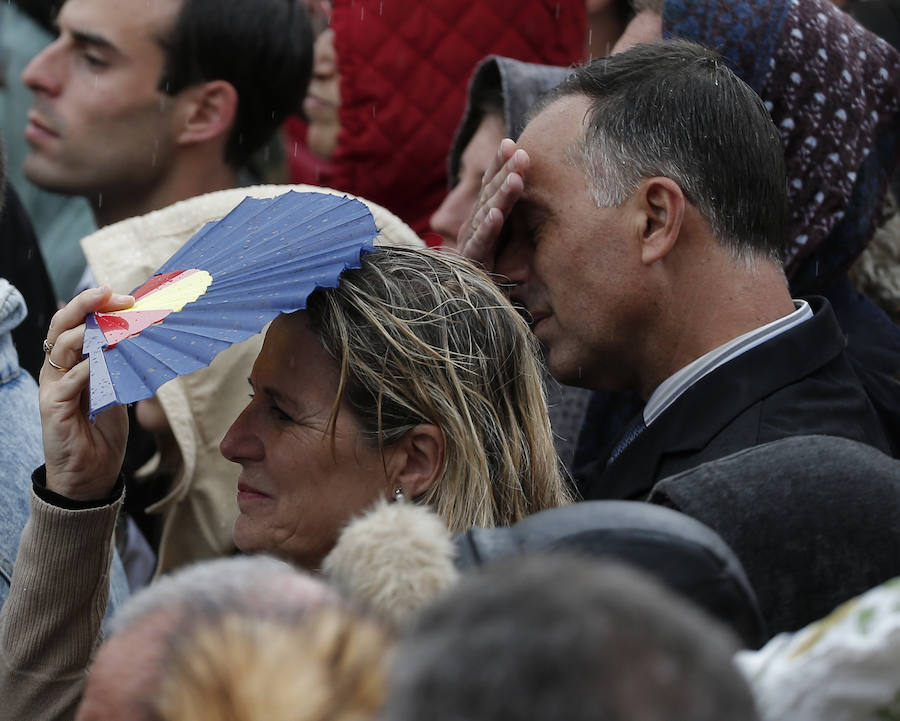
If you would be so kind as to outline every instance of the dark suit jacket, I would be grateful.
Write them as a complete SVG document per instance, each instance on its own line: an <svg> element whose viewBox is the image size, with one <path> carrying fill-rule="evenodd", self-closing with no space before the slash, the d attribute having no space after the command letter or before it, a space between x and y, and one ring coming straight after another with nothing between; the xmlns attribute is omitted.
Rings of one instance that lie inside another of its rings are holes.
<svg viewBox="0 0 900 721"><path fill-rule="evenodd" d="M610 466L601 458L576 471L575 476L584 499L644 499L657 480L749 447L790 436L818 434L843 437L867 443L889 453L890 445L877 414L844 353L846 342L827 300L815 297L808 299L814 312L813 318L724 364L694 384L654 421Z"/></svg>
<svg viewBox="0 0 900 721"><path fill-rule="evenodd" d="M717 531L738 556L757 595L770 634L795 630L831 612L837 605L900 574L900 460L892 459L867 445L831 436L804 436L783 439L748 449L661 480L654 487L648 501L679 510Z"/></svg>

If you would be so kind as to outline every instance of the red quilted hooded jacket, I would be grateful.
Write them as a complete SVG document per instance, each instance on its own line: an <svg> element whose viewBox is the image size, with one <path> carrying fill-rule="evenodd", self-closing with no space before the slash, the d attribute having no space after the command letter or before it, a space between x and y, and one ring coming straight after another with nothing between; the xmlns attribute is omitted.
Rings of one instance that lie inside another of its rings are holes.
<svg viewBox="0 0 900 721"><path fill-rule="evenodd" d="M288 157L292 159L292 181L326 185L366 197L389 208L421 234L428 229L428 219L446 194L447 153L465 107L468 81L478 61L492 53L545 64L567 65L578 61L583 55L586 23L584 0L334 0L332 18L341 82L340 134L334 158L328 165L309 161L294 137L288 139ZM303 126L291 125L288 132L296 136Z"/></svg>

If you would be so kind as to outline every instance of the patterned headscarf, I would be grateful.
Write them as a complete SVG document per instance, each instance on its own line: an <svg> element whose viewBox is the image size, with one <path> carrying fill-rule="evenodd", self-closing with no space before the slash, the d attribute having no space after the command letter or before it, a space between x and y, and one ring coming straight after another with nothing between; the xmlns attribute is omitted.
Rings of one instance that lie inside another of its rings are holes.
<svg viewBox="0 0 900 721"><path fill-rule="evenodd" d="M807 293L823 287L849 266L868 243L878 223L887 184L900 158L900 53L825 0L666 0L663 11L663 36L689 39L717 50L733 70L761 96L779 130L784 144L791 219L784 266L795 294Z"/></svg>

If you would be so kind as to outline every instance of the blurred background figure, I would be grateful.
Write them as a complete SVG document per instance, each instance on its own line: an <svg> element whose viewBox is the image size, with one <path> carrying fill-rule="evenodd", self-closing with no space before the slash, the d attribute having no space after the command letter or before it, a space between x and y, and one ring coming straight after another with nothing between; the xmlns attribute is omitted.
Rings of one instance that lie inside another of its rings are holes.
<svg viewBox="0 0 900 721"><path fill-rule="evenodd" d="M24 163L29 150L24 134L33 100L33 93L21 80L22 72L31 60L56 38L55 19L60 0L16 0L0 5L0 46L4 54L3 79L0 88L0 130L9 158L9 181L21 198L25 211L32 221L52 282L53 298L65 301L71 297L85 268L85 259L78 242L97 227L89 204L84 198L44 189L27 177L24 171Z"/></svg>
<svg viewBox="0 0 900 721"><path fill-rule="evenodd" d="M6 600L21 533L29 514L30 477L33 470L43 462L37 385L34 379L20 367L11 334L24 318L26 313L25 302L18 290L5 279L0 278L0 415L4 420L0 436L0 540L0 606Z"/></svg>
<svg viewBox="0 0 900 721"><path fill-rule="evenodd" d="M366 197L389 208L422 235L428 229L428 218L446 194L446 156L465 98L467 80L478 61L492 52L531 61L567 65L582 58L586 33L584 0L451 0L432 0L385 3L380 0L308 0L314 24L320 32L316 40L313 79L303 107L309 125L290 124L286 150L292 166L292 181L330 186Z"/></svg>
<svg viewBox="0 0 900 721"><path fill-rule="evenodd" d="M610 721L722 721L754 721L757 717L749 689L733 663L734 639L718 623L638 572L613 564L556 555L525 558L490 566L470 576L423 611L397 649L391 677L391 688L384 718L393 721L411 721L419 719L485 721L593 721L600 718Z"/></svg>
<svg viewBox="0 0 900 721"><path fill-rule="evenodd" d="M9 181L5 146L0 141L0 274L22 294L27 312L12 329L12 340L21 365L36 381L45 356L41 346L51 318L57 309L56 298L32 224L15 190ZM0 6L0 14L4 8L10 6Z"/></svg>
<svg viewBox="0 0 900 721"><path fill-rule="evenodd" d="M900 578L895 578L840 606L827 616L795 633L778 635L758 652L741 651L736 658L739 667L747 677L756 698L761 717L767 721L881 721L900 717Z"/></svg>

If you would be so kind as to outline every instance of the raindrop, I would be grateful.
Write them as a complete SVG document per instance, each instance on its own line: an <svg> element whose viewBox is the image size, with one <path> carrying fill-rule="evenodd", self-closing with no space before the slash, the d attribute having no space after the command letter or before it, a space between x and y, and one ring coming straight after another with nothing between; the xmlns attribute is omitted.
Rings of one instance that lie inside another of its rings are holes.
<svg viewBox="0 0 900 721"><path fill-rule="evenodd" d="M382 16L383 12L383 0L381 0L379 4L379 16Z"/></svg>
<svg viewBox="0 0 900 721"><path fill-rule="evenodd" d="M99 192L98 197L98 208L102 208L103 200L103 194Z"/></svg>
<svg viewBox="0 0 900 721"><path fill-rule="evenodd" d="M561 3L557 2L555 8L555 18L558 20L560 16L560 4Z"/></svg>

